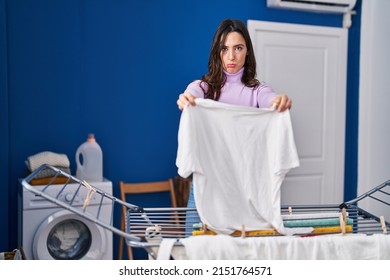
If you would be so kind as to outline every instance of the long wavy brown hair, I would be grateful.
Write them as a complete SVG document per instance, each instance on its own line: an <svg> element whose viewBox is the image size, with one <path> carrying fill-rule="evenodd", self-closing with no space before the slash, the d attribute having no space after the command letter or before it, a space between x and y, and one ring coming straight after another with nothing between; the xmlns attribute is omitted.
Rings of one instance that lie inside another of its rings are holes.
<svg viewBox="0 0 390 280"><path fill-rule="evenodd" d="M207 84L207 87L202 87L206 99L219 100L222 89L226 81L226 76L223 70L222 60L220 55L225 43L227 35L231 32L237 32L242 35L246 43L247 51L247 55L244 67L244 72L242 77L242 81L244 85L255 89L260 83L256 78L256 62L251 39L247 28L241 20L227 19L221 22L214 35L210 52L208 66L208 73L201 77L202 82Z"/></svg>

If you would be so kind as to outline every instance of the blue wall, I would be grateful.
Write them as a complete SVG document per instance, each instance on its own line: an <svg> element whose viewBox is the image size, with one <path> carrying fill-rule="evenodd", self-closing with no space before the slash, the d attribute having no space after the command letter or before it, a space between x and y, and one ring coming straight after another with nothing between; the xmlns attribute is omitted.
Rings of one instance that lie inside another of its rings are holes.
<svg viewBox="0 0 390 280"><path fill-rule="evenodd" d="M0 186L0 223L8 226L8 230L0 230L0 252L15 248L17 244L17 179L25 175L24 160L29 156L45 150L67 154L71 161L72 173L75 169L74 155L78 146L85 141L88 133L94 132L104 154L104 176L114 182L114 194L118 197L118 180L133 181L161 180L176 176L175 160L177 145L177 132L180 113L176 105L177 97L193 79L198 78L206 71L210 44L215 29L221 20L228 17L241 19L245 22L249 19L341 27L342 16L266 9L266 0L183 1L175 0L166 1L152 0L141 1L111 0L0 0L0 175L3 180ZM357 113L358 88L358 62L360 31L360 1L358 1L358 15L354 17L349 39L350 47L348 74L348 103L347 114L348 140L346 175L346 198L355 196L356 188Z"/></svg>
<svg viewBox="0 0 390 280"><path fill-rule="evenodd" d="M8 247L8 233L10 228L8 220L9 212L9 201L8 196L10 192L9 177L9 122L8 99L7 66L7 56L6 23L6 19L5 0L0 0L0 178L2 178L0 185L0 210L2 214L0 216L0 224L6 226L4 230L0 234L0 252L5 251Z"/></svg>

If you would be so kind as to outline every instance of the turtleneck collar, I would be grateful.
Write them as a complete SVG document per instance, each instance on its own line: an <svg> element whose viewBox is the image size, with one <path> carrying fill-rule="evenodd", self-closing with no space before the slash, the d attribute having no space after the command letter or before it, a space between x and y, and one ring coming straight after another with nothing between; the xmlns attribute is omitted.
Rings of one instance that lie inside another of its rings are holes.
<svg viewBox="0 0 390 280"><path fill-rule="evenodd" d="M224 72L227 78L226 82L241 82L241 79L243 75L244 69L244 67L242 67L239 71L233 74L229 73L228 72L224 70Z"/></svg>

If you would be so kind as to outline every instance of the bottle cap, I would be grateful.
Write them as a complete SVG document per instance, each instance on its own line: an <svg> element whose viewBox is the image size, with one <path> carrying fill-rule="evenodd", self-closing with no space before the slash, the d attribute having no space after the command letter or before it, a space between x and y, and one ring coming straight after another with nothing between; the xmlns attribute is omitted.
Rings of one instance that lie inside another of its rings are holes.
<svg viewBox="0 0 390 280"><path fill-rule="evenodd" d="M91 134L88 135L88 137L87 141L90 142L95 142L96 140L94 136L95 135L91 133Z"/></svg>

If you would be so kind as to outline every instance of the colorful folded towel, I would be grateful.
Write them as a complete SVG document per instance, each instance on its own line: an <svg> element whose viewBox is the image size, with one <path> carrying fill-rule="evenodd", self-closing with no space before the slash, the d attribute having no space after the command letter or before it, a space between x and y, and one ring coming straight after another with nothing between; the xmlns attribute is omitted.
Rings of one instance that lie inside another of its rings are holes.
<svg viewBox="0 0 390 280"><path fill-rule="evenodd" d="M309 236L323 234L341 233L342 229L340 225L340 219L316 219L306 220L290 220L284 221L284 227L302 227L313 228L312 232L304 235L305 236ZM260 236L281 235L277 230L273 229L264 229L262 230L245 231L244 235L250 237L256 236ZM198 223L193 225L193 230L192 235L196 236L199 235L217 235L217 233L213 231L203 227L203 223ZM348 233L352 232L353 219L347 218L345 222L345 232ZM236 229L230 236L242 236L242 232Z"/></svg>
<svg viewBox="0 0 390 280"><path fill-rule="evenodd" d="M284 226L287 227L322 227L335 226L339 226L340 224L340 219L313 219L309 220L296 220L284 221ZM354 221L350 218L346 218L346 224L350 226L353 222Z"/></svg>
<svg viewBox="0 0 390 280"><path fill-rule="evenodd" d="M323 234L328 234L341 233L342 231L341 227L339 226L331 226L327 227L320 227L314 228L312 232L308 234L302 235L305 236L311 236ZM268 229L270 230L263 230L247 231L245 232L245 236L249 237L264 236L280 236L281 234L277 232L277 231L273 229ZM205 230L194 230L192 233L193 236L206 235L217 235L217 233L213 231L209 230L203 231ZM231 234L231 236L237 237L242 236L242 232L240 231L236 231ZM352 231L352 226L350 225L345 226L346 233L351 233Z"/></svg>
<svg viewBox="0 0 390 280"><path fill-rule="evenodd" d="M202 235L218 235L215 231L208 229L205 230L202 223L198 224L194 224L193 226L193 230L192 234L193 236ZM245 236L252 236L281 235L274 229L265 229L261 230L245 231ZM230 235L233 236L243 236L242 231L236 230Z"/></svg>
<svg viewBox="0 0 390 280"><path fill-rule="evenodd" d="M313 236L323 234L327 234L342 233L342 228L339 226L332 226L330 227L324 227L314 228L313 232L309 234L305 235L306 236ZM345 225L345 232L348 233L352 233L353 228L352 227L351 225L347 225L346 227Z"/></svg>
<svg viewBox="0 0 390 280"><path fill-rule="evenodd" d="M283 221L292 220L304 220L315 219L334 218L339 218L341 214L340 212L325 212L321 213L308 213L302 214L304 213L283 214L282 217Z"/></svg>

